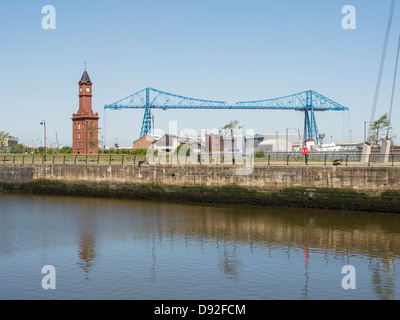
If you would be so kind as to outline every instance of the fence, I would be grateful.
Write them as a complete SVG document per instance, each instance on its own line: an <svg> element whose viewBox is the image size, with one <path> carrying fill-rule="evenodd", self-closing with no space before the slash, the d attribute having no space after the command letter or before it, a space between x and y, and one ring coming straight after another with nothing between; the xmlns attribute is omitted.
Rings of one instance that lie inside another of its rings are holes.
<svg viewBox="0 0 400 320"><path fill-rule="evenodd" d="M220 164L224 163L229 164L246 164L253 163L254 156L231 155L209 154L189 155L191 156L173 154L172 154L153 155L155 154L141 155L13 155L9 154L0 156L0 163L18 163L22 164L35 163L71 163L78 164L82 163L87 164L138 164L140 165L145 163L156 164Z"/></svg>
<svg viewBox="0 0 400 320"><path fill-rule="evenodd" d="M43 163L106 164L196 164L208 165L206 164L260 165L287 165L294 164L317 165L367 165L382 164L384 155L373 153L367 158L366 162L360 162L361 158L361 153L356 151L352 152L338 152L322 153L312 152L305 156L301 153L297 152L271 152L265 153L263 157L257 157L239 154L202 154L186 156L172 154L155 156L154 154L146 155L13 155L9 154L0 156L0 163L18 163L22 164L35 163ZM400 165L400 152L387 154L387 164L396 165Z"/></svg>
<svg viewBox="0 0 400 320"><path fill-rule="evenodd" d="M76 163L74 164L83 163L98 163L96 164L105 163L122 163L120 164L129 163L133 163L135 164L146 160L146 155L13 155L7 154L9 155L2 155L0 158L0 162L5 163L69 163Z"/></svg>
<svg viewBox="0 0 400 320"><path fill-rule="evenodd" d="M381 154L373 151L366 159L365 162L361 162L362 156L362 152L357 151L337 152L311 152L304 156L301 152L271 152L265 153L263 157L256 159L256 162L263 162L267 161L268 165L275 161L280 162L285 161L287 165L292 162L303 162L306 164L315 164L322 163L326 165L330 164L335 165L339 165L343 164L347 165L356 163L366 165L388 163L394 164L400 162L400 151L396 149L396 152L391 152L388 154Z"/></svg>

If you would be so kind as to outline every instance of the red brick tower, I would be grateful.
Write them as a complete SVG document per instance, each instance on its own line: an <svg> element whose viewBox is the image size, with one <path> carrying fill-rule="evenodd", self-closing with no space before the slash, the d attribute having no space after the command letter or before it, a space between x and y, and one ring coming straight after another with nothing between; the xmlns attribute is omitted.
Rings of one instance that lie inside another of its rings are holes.
<svg viewBox="0 0 400 320"><path fill-rule="evenodd" d="M98 119L99 121L98 113L94 114L92 107L92 83L85 67L85 70L79 83L79 108L77 114L74 113L72 118L73 124L73 154L98 154Z"/></svg>

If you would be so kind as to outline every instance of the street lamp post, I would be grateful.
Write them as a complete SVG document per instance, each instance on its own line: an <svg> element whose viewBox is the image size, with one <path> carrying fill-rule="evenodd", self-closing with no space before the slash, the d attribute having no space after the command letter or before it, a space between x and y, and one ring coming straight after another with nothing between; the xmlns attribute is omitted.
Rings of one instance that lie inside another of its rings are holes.
<svg viewBox="0 0 400 320"><path fill-rule="evenodd" d="M232 155L232 164L235 165L235 161L234 150L234 139L233 134L233 130L231 127L231 139Z"/></svg>
<svg viewBox="0 0 400 320"><path fill-rule="evenodd" d="M325 135L326 134L322 133L318 135L318 137L321 141L320 144L321 148L323 144L323 140L325 137Z"/></svg>
<svg viewBox="0 0 400 320"><path fill-rule="evenodd" d="M153 139L155 134L154 119L154 115L153 114L151 115L152 121L152 133Z"/></svg>
<svg viewBox="0 0 400 320"><path fill-rule="evenodd" d="M286 154L288 151L288 128L286 128Z"/></svg>
<svg viewBox="0 0 400 320"><path fill-rule="evenodd" d="M289 150L289 143L288 130L290 129L292 129L296 131L300 130L297 128L286 128L286 151L288 154ZM299 134L299 138L301 144L301 142L300 133ZM293 146L293 143L292 144Z"/></svg>
<svg viewBox="0 0 400 320"><path fill-rule="evenodd" d="M152 121L152 128L151 130L152 134L152 138L154 142L154 135L155 131L154 124L154 115L152 114L147 118ZM151 147L153 151L153 162L154 160L154 143L152 143Z"/></svg>
<svg viewBox="0 0 400 320"><path fill-rule="evenodd" d="M47 144L46 129L46 123L43 119L40 124L41 125L45 126L44 127L44 141L45 155L47 152Z"/></svg>

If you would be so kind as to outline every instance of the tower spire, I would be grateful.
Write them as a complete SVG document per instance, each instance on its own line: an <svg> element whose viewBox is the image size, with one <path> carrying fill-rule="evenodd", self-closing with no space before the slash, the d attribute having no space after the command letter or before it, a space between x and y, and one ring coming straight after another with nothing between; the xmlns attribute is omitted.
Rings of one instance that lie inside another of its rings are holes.
<svg viewBox="0 0 400 320"><path fill-rule="evenodd" d="M82 77L80 81L83 83L90 82L91 84L91 81L86 68L86 62L84 63L85 69L83 73Z"/></svg>

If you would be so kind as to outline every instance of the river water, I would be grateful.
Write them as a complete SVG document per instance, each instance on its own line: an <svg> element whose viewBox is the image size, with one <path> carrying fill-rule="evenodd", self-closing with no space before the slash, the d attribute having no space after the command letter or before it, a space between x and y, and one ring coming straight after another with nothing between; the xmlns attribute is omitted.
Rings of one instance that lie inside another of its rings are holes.
<svg viewBox="0 0 400 320"><path fill-rule="evenodd" d="M77 198L49 196L0 194L0 299L124 299L169 300L190 299L194 300L235 299L254 300L285 299L400 299L400 215L393 214L278 208L243 208L220 206L179 204L112 199ZM55 289L43 289L42 280L49 275L47 283L55 283ZM53 266L55 273L42 273L42 268L48 265ZM355 285L345 290L342 283ZM341 270L346 266L353 266L350 271Z"/></svg>

